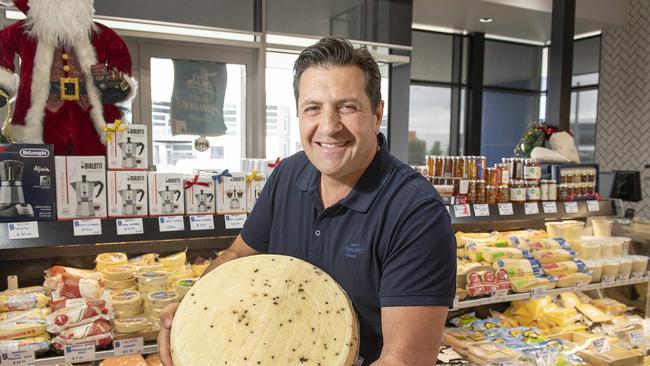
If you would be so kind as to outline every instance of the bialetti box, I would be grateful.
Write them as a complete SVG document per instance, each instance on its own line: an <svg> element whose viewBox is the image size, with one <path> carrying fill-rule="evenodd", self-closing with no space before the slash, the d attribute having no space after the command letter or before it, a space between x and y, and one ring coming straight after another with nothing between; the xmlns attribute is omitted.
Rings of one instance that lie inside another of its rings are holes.
<svg viewBox="0 0 650 366"><path fill-rule="evenodd" d="M107 173L108 195L108 217L141 217L148 216L148 198L147 193L148 189L147 178L147 172L135 171L110 171Z"/></svg>
<svg viewBox="0 0 650 366"><path fill-rule="evenodd" d="M231 173L232 177L222 176L221 181L217 181L217 214L235 214L246 213L246 177L244 173Z"/></svg>
<svg viewBox="0 0 650 366"><path fill-rule="evenodd" d="M215 191L215 185L211 175L203 174L198 174L194 175L185 176L184 185L185 207L186 214L213 214L216 212Z"/></svg>
<svg viewBox="0 0 650 366"><path fill-rule="evenodd" d="M115 170L148 170L147 133L147 126L143 125L135 124L128 125L124 124L120 124L107 144L107 153L108 169Z"/></svg>
<svg viewBox="0 0 650 366"><path fill-rule="evenodd" d="M266 176L262 174L254 174L248 175L247 184L247 190L246 194L247 200L247 212L251 212L266 182Z"/></svg>
<svg viewBox="0 0 650 366"><path fill-rule="evenodd" d="M172 215L184 215L184 197L183 174L171 173L148 172L149 196L149 212L151 216Z"/></svg>
<svg viewBox="0 0 650 366"><path fill-rule="evenodd" d="M55 220L55 203L54 158L52 145L30 144L0 144L0 222L11 222L40 220L38 221Z"/></svg>
<svg viewBox="0 0 650 366"><path fill-rule="evenodd" d="M56 178L57 219L69 219L102 218L107 216L106 194L105 183L106 177L105 156L55 156Z"/></svg>

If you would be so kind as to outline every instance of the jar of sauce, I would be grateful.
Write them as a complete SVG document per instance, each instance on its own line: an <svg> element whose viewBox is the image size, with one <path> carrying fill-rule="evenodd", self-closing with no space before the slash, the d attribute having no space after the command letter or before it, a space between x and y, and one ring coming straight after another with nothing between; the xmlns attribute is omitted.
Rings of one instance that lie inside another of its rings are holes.
<svg viewBox="0 0 650 366"><path fill-rule="evenodd" d="M510 201L515 202L526 202L526 186L525 181L517 179L511 181L510 192Z"/></svg>

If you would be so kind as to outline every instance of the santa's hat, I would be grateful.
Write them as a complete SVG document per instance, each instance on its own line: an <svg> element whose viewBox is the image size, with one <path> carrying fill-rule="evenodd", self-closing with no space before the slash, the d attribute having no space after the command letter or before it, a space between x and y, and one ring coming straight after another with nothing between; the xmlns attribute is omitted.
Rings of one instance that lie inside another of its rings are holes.
<svg viewBox="0 0 650 366"><path fill-rule="evenodd" d="M18 9L21 11L26 15L29 9L28 0L13 0L13 2L17 9Z"/></svg>

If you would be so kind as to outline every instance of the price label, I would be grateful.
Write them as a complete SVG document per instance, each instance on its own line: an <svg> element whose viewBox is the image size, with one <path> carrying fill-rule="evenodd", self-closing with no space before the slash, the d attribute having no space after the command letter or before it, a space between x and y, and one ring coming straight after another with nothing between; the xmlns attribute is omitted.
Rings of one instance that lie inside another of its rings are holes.
<svg viewBox="0 0 650 366"><path fill-rule="evenodd" d="M552 201L548 201L550 202L543 202L543 210L545 214L553 214L557 213L557 206L556 202Z"/></svg>
<svg viewBox="0 0 650 366"><path fill-rule="evenodd" d="M477 217L489 217L490 215L489 205L487 204L474 204L473 207L474 211L474 215Z"/></svg>
<svg viewBox="0 0 650 366"><path fill-rule="evenodd" d="M546 297L546 289L543 287L539 287L531 289L531 299L541 299Z"/></svg>
<svg viewBox="0 0 650 366"><path fill-rule="evenodd" d="M506 302L506 297L508 294L508 290L506 289L499 289L492 293L491 299L492 297L492 303Z"/></svg>
<svg viewBox="0 0 650 366"><path fill-rule="evenodd" d="M575 284L575 289L577 290L581 290L589 284L589 282L585 281L580 281Z"/></svg>
<svg viewBox="0 0 650 366"><path fill-rule="evenodd" d="M193 215L189 217L190 223L190 228L192 231L201 230L214 230L214 215Z"/></svg>
<svg viewBox="0 0 650 366"><path fill-rule="evenodd" d="M600 210L599 201L594 200L591 200L587 201L587 208L589 212L597 212Z"/></svg>
<svg viewBox="0 0 650 366"><path fill-rule="evenodd" d="M453 309L458 309L459 307L459 298L457 297L455 297L453 301Z"/></svg>
<svg viewBox="0 0 650 366"><path fill-rule="evenodd" d="M85 236L102 235L101 220L99 219L86 219L82 220L73 220L73 224L74 236Z"/></svg>
<svg viewBox="0 0 650 366"><path fill-rule="evenodd" d="M631 278L637 280L643 278L645 273L643 272L634 272L632 273L631 274Z"/></svg>
<svg viewBox="0 0 650 366"><path fill-rule="evenodd" d="M460 205L454 205L454 214L456 218L466 217L470 217L471 213L469 204L464 204Z"/></svg>
<svg viewBox="0 0 650 366"><path fill-rule="evenodd" d="M247 218L247 214L232 214L230 215L225 215L225 228L228 229L239 229L243 228L243 226Z"/></svg>
<svg viewBox="0 0 650 366"><path fill-rule="evenodd" d="M85 343L65 346L64 351L64 356L65 362L69 363L88 362L95 360L95 342Z"/></svg>
<svg viewBox="0 0 650 366"><path fill-rule="evenodd" d="M517 364L511 361L507 361L505 362L501 362L500 361L499 366L516 366Z"/></svg>
<svg viewBox="0 0 650 366"><path fill-rule="evenodd" d="M592 343L597 354L598 353L603 353L607 352L611 350L611 345L610 347L609 343L606 338L597 338L592 341Z"/></svg>
<svg viewBox="0 0 650 366"><path fill-rule="evenodd" d="M573 214L578 213L578 203L576 202L564 202L565 213L569 213Z"/></svg>
<svg viewBox="0 0 650 366"><path fill-rule="evenodd" d="M142 218L130 218L126 219L116 219L116 225L117 235L124 235L143 234L144 231L143 226L143 222Z"/></svg>
<svg viewBox="0 0 650 366"><path fill-rule="evenodd" d="M611 275L606 275L601 277L603 278L601 279L602 283L606 284L610 284L614 282L615 280L615 276Z"/></svg>
<svg viewBox="0 0 650 366"><path fill-rule="evenodd" d="M138 337L140 338L135 338L116 340L113 342L114 348L114 352L115 356L127 355L132 354L141 354L143 351L143 337Z"/></svg>
<svg viewBox="0 0 650 366"><path fill-rule="evenodd" d="M164 216L159 218L159 231L162 232L185 231L183 216Z"/></svg>
<svg viewBox="0 0 650 366"><path fill-rule="evenodd" d="M0 354L0 364L3 366L31 366L35 365L35 356L34 351L21 350L23 351L18 351L4 352Z"/></svg>
<svg viewBox="0 0 650 366"><path fill-rule="evenodd" d="M469 181L467 180L460 180L459 185L459 194L463 195L468 193L469 189Z"/></svg>
<svg viewBox="0 0 650 366"><path fill-rule="evenodd" d="M628 279L626 274L618 274L616 277L616 281L619 281L623 282L627 280Z"/></svg>
<svg viewBox="0 0 650 366"><path fill-rule="evenodd" d="M630 342L633 345L637 346L645 343L645 336L643 331L641 330L635 330L628 333Z"/></svg>
<svg viewBox="0 0 650 366"><path fill-rule="evenodd" d="M514 211L512 203L499 203L498 205L499 215L504 216L509 216L514 215Z"/></svg>
<svg viewBox="0 0 650 366"><path fill-rule="evenodd" d="M36 221L30 221L26 222L7 223L9 239L13 240L18 239L24 239L37 238L39 237L38 224Z"/></svg>
<svg viewBox="0 0 650 366"><path fill-rule="evenodd" d="M539 207L537 203L535 202L526 202L524 206L526 215L534 215L539 214Z"/></svg>

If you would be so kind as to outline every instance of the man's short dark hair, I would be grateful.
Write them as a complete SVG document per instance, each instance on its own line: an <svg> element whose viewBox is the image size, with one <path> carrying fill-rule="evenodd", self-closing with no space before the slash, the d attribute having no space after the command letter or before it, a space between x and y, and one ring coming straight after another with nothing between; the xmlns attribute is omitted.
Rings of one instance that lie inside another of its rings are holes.
<svg viewBox="0 0 650 366"><path fill-rule="evenodd" d="M365 84L366 93L370 100L373 111L376 111L378 106L381 101L381 74L377 63L365 46L360 47L355 49L353 45L346 39L339 37L324 37L315 44L308 47L301 52L294 65L294 76L293 80L294 94L296 101L296 106L298 103L300 78L304 71L310 67L318 67L325 68L335 66L357 66L365 73Z"/></svg>

